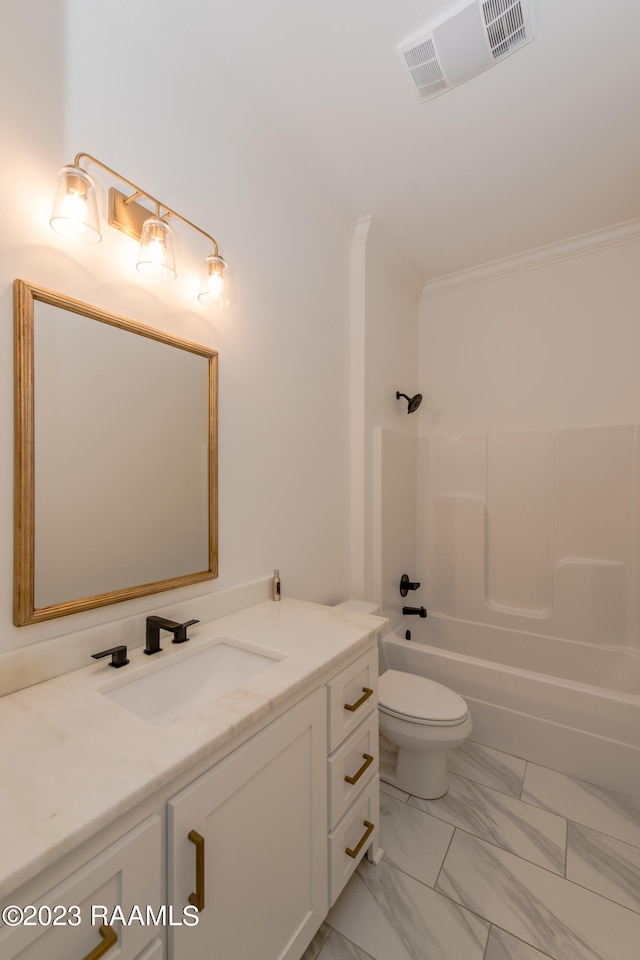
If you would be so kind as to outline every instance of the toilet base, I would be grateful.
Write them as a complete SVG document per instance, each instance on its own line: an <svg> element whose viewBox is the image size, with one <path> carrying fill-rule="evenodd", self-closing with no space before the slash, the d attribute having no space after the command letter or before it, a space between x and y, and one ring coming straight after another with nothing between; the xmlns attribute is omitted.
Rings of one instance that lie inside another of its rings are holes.
<svg viewBox="0 0 640 960"><path fill-rule="evenodd" d="M405 762L399 766L399 750L381 735L380 740L380 757L379 774L382 781L421 799L437 799L445 795L448 789L447 751L430 751L429 762L420 764L420 770L415 770L415 759L410 758L411 751L402 751L405 755ZM409 754L409 770L407 770L406 754ZM430 766L430 761L434 759L435 763Z"/></svg>
<svg viewBox="0 0 640 960"><path fill-rule="evenodd" d="M435 728L420 728L393 717L380 713L380 776L382 780L415 797L427 800L438 799L447 793L449 782L447 764L448 752L463 743L473 730L470 715L460 724ZM429 739L419 739L419 733L428 735Z"/></svg>
<svg viewBox="0 0 640 960"><path fill-rule="evenodd" d="M396 786L415 797L423 799L436 799L445 795L448 791L449 783L447 765L447 749L434 749L421 753L419 762L417 764L415 752L400 748L398 752L395 776L397 782Z"/></svg>

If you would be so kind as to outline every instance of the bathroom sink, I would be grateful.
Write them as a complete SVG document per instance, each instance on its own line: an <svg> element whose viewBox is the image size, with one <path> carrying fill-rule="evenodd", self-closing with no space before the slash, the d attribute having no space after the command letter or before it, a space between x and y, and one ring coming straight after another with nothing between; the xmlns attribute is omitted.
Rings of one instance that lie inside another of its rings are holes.
<svg viewBox="0 0 640 960"><path fill-rule="evenodd" d="M103 695L133 713L155 724L169 724L207 702L240 686L268 669L279 661L277 657L255 652L236 645L225 638L209 648L176 661L142 678L132 680L107 691L102 691Z"/></svg>

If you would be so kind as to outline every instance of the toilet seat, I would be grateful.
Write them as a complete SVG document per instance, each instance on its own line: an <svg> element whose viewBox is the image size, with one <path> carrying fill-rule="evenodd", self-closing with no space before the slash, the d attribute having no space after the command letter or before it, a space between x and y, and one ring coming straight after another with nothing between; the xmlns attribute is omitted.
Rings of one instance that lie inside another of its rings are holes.
<svg viewBox="0 0 640 960"><path fill-rule="evenodd" d="M379 677L379 710L388 715L411 723L438 726L450 726L463 723L468 717L467 703L458 695L445 686L421 676L394 670L388 670Z"/></svg>

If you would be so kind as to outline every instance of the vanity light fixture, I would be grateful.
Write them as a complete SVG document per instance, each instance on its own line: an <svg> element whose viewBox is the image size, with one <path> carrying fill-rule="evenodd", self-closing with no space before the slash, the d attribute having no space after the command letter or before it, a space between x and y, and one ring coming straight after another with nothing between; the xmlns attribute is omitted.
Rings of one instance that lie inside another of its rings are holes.
<svg viewBox="0 0 640 960"><path fill-rule="evenodd" d="M98 243L101 239L94 180L81 165L81 161L95 165L133 191L126 194L111 185L108 195L108 224L141 241L136 266L139 272L152 279L172 279L176 277L171 230L167 222L171 217L188 226L212 243L213 251L206 258L198 299L203 303L222 307L230 305L230 296L227 263L220 254L216 240L196 225L97 159L85 153L78 153L72 165L63 166L59 173L57 190L50 221L51 227L64 237L90 243ZM138 202L141 198L154 206L154 212Z"/></svg>

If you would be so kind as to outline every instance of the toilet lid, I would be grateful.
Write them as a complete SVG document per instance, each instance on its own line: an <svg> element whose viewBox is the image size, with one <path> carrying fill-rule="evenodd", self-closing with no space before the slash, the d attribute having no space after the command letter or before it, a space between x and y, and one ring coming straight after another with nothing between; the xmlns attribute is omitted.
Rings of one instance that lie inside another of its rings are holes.
<svg viewBox="0 0 640 960"><path fill-rule="evenodd" d="M383 712L400 717L405 717L416 722L444 722L455 723L464 720L468 713L467 703L460 696L443 685L424 677L394 670L388 670L379 677L379 705Z"/></svg>

